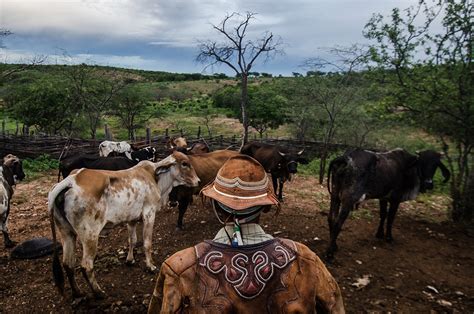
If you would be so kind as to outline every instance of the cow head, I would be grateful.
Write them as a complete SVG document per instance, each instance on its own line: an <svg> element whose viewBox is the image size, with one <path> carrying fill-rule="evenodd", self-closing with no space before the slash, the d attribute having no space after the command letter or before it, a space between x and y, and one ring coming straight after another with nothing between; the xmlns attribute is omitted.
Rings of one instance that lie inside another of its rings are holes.
<svg viewBox="0 0 474 314"><path fill-rule="evenodd" d="M143 149L143 152L144 150L146 156L146 160L154 161L156 160L156 156L157 152L156 148L150 146Z"/></svg>
<svg viewBox="0 0 474 314"><path fill-rule="evenodd" d="M432 150L425 150L427 151L417 152L418 158L418 172L420 179L420 192L425 192L433 189L433 178L436 171L439 166L441 171L444 178L443 182L447 182L450 177L450 172L442 162L441 163L442 154Z"/></svg>
<svg viewBox="0 0 474 314"><path fill-rule="evenodd" d="M157 167L155 171L155 174L158 178L160 174L169 172L170 176L173 181L173 186L186 185L184 186L194 187L198 186L200 180L190 162L188 157L182 153L178 152L174 152L174 153L157 163Z"/></svg>
<svg viewBox="0 0 474 314"><path fill-rule="evenodd" d="M286 168L290 174L293 174L297 172L297 167L298 163L305 164L309 163L306 159L301 157L302 153L303 153L304 149L295 154L293 153L284 153L280 151L278 151L279 154L282 158L281 167L286 167Z"/></svg>
<svg viewBox="0 0 474 314"><path fill-rule="evenodd" d="M21 160L17 157L11 154L9 154L4 157L3 162L3 166L9 168L13 175L12 177L13 181L14 182L9 182L10 185L14 185L25 178L25 175L23 171L22 164Z"/></svg>

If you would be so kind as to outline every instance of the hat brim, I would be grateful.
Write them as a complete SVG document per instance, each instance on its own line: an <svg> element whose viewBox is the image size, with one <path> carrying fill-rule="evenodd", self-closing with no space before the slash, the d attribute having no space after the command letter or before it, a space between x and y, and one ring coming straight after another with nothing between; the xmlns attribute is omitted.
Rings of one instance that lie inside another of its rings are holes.
<svg viewBox="0 0 474 314"><path fill-rule="evenodd" d="M241 210L255 206L274 205L280 204L274 195L271 190L267 190L264 194L256 196L248 197L243 197L233 196L219 191L215 189L213 182L204 187L201 192L204 196L215 200L227 206L236 210Z"/></svg>

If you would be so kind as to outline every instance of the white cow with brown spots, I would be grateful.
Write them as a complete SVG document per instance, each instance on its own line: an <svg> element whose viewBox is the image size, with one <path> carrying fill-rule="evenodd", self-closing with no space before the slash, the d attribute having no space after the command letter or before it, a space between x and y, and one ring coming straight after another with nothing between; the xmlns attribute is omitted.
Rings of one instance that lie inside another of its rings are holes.
<svg viewBox="0 0 474 314"><path fill-rule="evenodd" d="M186 155L176 152L157 163L142 161L131 169L116 171L81 169L57 184L50 192L48 198L48 205L51 215L51 225L54 242L56 238L55 223L61 234L63 249L63 264L71 286L73 296L80 296L81 294L74 277L76 237L82 245L82 272L87 283L96 297L104 297L104 292L97 282L94 274L93 263L97 253L99 234L107 223L116 224L126 222L128 226L129 236L129 250L127 258L128 263L134 263L133 249L137 241L136 230L136 224L139 220L143 220L143 240L147 267L152 271L157 268L152 262L152 235L155 215L168 200L168 195L172 188L177 185L198 186L199 180ZM53 272L55 283L62 295L64 290L64 278L60 261L56 251L53 260Z"/></svg>

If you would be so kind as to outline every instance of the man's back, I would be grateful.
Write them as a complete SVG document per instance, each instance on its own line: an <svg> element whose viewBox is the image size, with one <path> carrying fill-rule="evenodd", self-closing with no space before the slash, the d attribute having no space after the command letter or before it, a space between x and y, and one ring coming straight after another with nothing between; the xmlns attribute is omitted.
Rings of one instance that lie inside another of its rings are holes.
<svg viewBox="0 0 474 314"><path fill-rule="evenodd" d="M195 246L176 253L163 263L149 308L149 313L161 312L166 313L180 311L194 313L311 313L319 310L338 313L343 313L344 309L341 295L338 285L316 254L303 244L285 239L276 238L259 243L241 246L237 248L212 241L202 242Z"/></svg>

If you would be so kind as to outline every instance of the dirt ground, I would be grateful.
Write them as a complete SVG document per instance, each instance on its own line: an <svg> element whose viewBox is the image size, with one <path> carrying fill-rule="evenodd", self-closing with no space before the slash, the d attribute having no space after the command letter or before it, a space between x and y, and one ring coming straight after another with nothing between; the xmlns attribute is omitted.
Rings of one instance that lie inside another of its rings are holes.
<svg viewBox="0 0 474 314"><path fill-rule="evenodd" d="M352 214L346 223L338 241L339 249L334 262L327 266L340 285L348 312L396 311L401 312L458 312L465 313L474 311L474 230L447 222L445 209L449 201L446 197L434 196L422 197L417 201L403 204L394 224L395 243L389 244L374 237L378 222L375 202L370 201ZM156 275L146 272L144 266L144 255L141 248L136 249L138 262L132 267L124 265L127 240L126 226L117 226L100 239L99 253L95 263L99 282L108 294L107 298L99 301L91 299L71 300L67 284L67 296L63 299L54 288L51 271L51 256L33 260L12 260L0 241L0 312L10 313L25 312L145 312L153 289ZM327 245L328 237L326 214L328 207L328 197L325 187L318 184L314 178L298 176L286 187L286 197L280 215L264 214L261 224L268 233L303 242L321 257ZM195 244L201 240L212 238L219 228L219 224L208 207L204 206L196 199L185 218L186 230L182 232L174 231L177 214L174 209L164 210L157 215L154 237L154 261L158 265L168 256L176 251ZM55 173L49 173L37 180L19 185L14 195L9 225L12 240L22 241L41 236L51 237L46 201L48 191L54 183ZM83 279L78 272L77 278L82 291L88 291ZM358 287L354 284L361 278L368 279L369 283Z"/></svg>

